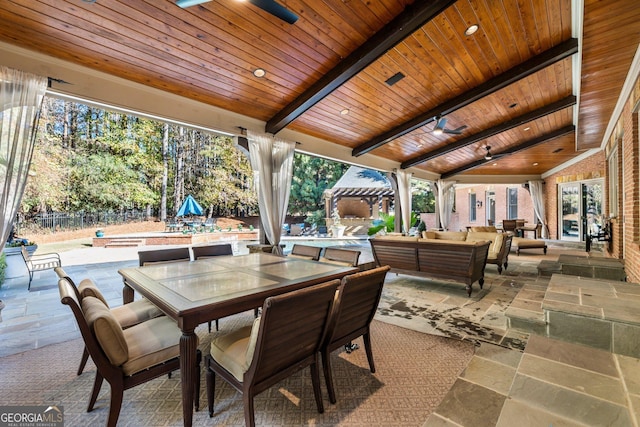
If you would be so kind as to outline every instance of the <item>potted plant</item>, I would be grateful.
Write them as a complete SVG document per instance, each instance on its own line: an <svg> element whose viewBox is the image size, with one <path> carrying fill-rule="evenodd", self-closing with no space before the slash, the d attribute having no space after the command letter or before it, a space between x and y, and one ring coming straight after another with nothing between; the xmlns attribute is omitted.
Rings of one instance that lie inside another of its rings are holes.
<svg viewBox="0 0 640 427"><path fill-rule="evenodd" d="M95 236L99 238L103 237L104 235L104 231L100 228L98 228L95 233Z"/></svg>
<svg viewBox="0 0 640 427"><path fill-rule="evenodd" d="M337 209L333 212L332 217L333 222L331 228L331 229L333 237L343 237L346 226L342 225L341 220L339 213Z"/></svg>

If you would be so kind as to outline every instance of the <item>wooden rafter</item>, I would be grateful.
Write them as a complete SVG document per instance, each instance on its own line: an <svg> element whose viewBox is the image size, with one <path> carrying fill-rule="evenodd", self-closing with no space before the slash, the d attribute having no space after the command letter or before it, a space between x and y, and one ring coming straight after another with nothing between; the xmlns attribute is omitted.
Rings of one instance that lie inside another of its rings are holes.
<svg viewBox="0 0 640 427"><path fill-rule="evenodd" d="M391 141L417 129L431 122L438 116L444 116L470 104L540 70L578 52L578 39L571 38L555 46L496 77L491 79L471 90L451 99L432 109L360 145L352 150L352 155L356 157L367 153Z"/></svg>
<svg viewBox="0 0 640 427"><path fill-rule="evenodd" d="M517 152L528 149L540 144L567 134L575 132L575 125L569 125L552 132L530 140L499 153L493 153L494 157L499 155L502 157L517 153ZM483 165L494 160L487 160L483 159L468 164L444 173L441 175L441 179L446 179L450 177Z"/></svg>
<svg viewBox="0 0 640 427"><path fill-rule="evenodd" d="M281 130L306 111L365 68L403 40L457 1L458 0L436 0L438 1L426 2L418 1L409 6L399 15L349 55L288 105L273 116L266 124L265 132L275 134Z"/></svg>
<svg viewBox="0 0 640 427"><path fill-rule="evenodd" d="M470 136L415 157L406 161L401 164L401 168L405 169L427 161L475 143L495 135L558 111L576 104L577 100L576 96L571 95L563 99L522 115Z"/></svg>

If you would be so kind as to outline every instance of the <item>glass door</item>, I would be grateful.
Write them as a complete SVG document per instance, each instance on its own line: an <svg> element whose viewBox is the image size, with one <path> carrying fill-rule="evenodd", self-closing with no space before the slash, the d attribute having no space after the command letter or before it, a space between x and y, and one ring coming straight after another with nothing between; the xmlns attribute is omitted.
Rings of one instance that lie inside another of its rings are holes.
<svg viewBox="0 0 640 427"><path fill-rule="evenodd" d="M486 209L486 217L487 225L495 225L495 193L492 191L486 191L486 199L485 203Z"/></svg>
<svg viewBox="0 0 640 427"><path fill-rule="evenodd" d="M602 225L602 192L603 184L602 180L587 181L568 183L559 185L559 216L558 220L559 228L559 235L561 240L576 241L585 241L587 234L595 234Z"/></svg>

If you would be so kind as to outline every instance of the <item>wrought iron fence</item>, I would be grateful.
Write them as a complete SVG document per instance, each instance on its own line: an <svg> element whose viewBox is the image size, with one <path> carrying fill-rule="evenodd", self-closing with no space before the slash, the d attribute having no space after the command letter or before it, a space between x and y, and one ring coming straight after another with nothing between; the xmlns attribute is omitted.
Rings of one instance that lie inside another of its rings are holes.
<svg viewBox="0 0 640 427"><path fill-rule="evenodd" d="M39 214L31 218L19 218L17 226L18 230L37 229L49 230L53 232L61 230L69 230L87 228L93 228L106 225L119 224L142 221L152 219L146 211L136 210L116 212L79 212L75 213L63 212L55 212L43 214Z"/></svg>

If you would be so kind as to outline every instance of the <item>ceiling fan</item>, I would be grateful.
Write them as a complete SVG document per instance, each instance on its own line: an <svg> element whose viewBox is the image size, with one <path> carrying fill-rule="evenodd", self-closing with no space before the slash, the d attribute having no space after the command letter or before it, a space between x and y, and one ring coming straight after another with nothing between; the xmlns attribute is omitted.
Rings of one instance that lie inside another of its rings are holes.
<svg viewBox="0 0 640 427"><path fill-rule="evenodd" d="M246 0L250 3L258 7L284 21L290 24L294 24L297 20L298 16L273 0ZM175 4L182 8L185 8L197 5L211 1L212 0L177 0Z"/></svg>
<svg viewBox="0 0 640 427"><path fill-rule="evenodd" d="M492 154L490 150L491 150L491 147L488 145L484 147L486 151L485 155L484 156L484 160L488 161L492 160L496 160L501 157L505 155L506 154Z"/></svg>
<svg viewBox="0 0 640 427"><path fill-rule="evenodd" d="M463 130L467 128L466 124L455 129L447 129L446 126L447 119L438 115L436 118L436 125L432 132L434 135L449 134L453 134L457 135L461 134Z"/></svg>

